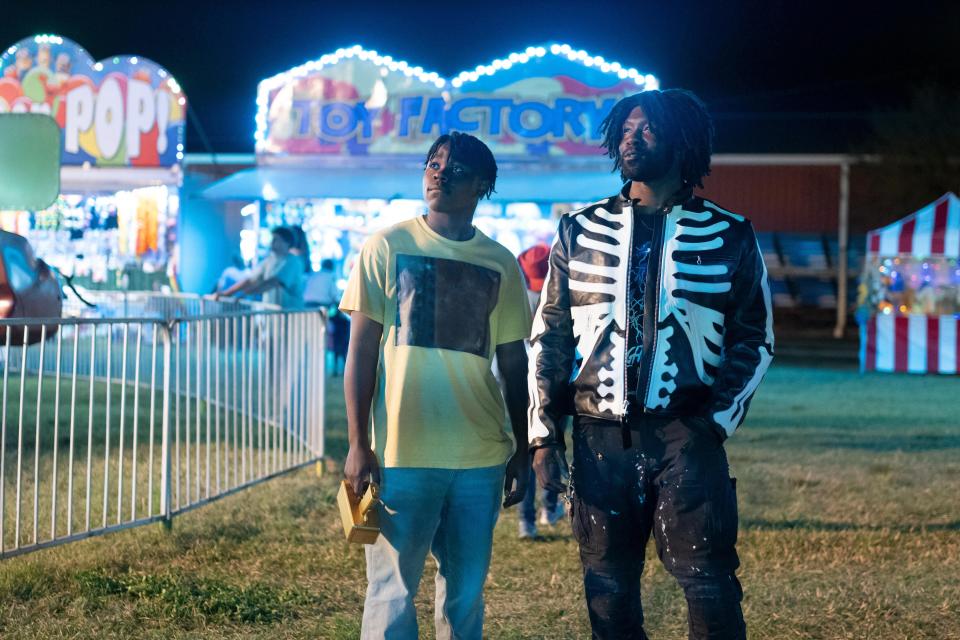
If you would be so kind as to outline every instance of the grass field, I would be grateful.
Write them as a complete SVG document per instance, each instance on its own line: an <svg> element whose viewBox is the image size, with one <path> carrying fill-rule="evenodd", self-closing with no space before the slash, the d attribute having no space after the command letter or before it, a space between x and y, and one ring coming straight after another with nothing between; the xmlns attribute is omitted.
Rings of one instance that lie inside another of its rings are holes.
<svg viewBox="0 0 960 640"><path fill-rule="evenodd" d="M745 589L744 610L751 638L960 638L960 378L877 375L779 362L771 369L744 427L727 445L733 473L739 477L741 579ZM305 469L177 518L171 532L152 525L0 561L0 638L98 637L177 638L356 638L365 584L362 548L344 543L333 500L346 441L340 386L330 383L327 451L336 462L322 478ZM486 636L493 638L589 638L576 549L565 522L533 543L516 540L516 509L504 513L498 526L488 586ZM657 638L686 638L685 607L680 589L658 564L652 545L642 590L649 634ZM429 563L418 598L422 637L432 637L432 567Z"/></svg>

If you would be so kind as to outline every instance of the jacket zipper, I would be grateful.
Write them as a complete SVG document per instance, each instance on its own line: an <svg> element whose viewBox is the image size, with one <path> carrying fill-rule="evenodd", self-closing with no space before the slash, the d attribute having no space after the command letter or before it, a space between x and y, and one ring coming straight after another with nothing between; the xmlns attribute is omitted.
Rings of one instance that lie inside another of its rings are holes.
<svg viewBox="0 0 960 640"><path fill-rule="evenodd" d="M620 422L625 423L627 418L628 400L629 396L627 356L629 352L630 318L631 270L630 271L634 233L634 227L635 223L632 202L629 206L629 215L625 219L629 221L628 249L626 257L625 318L624 352L623 375L623 395Z"/></svg>
<svg viewBox="0 0 960 640"><path fill-rule="evenodd" d="M649 282L650 271L648 266L648 280L644 295L654 298L652 321L650 325L651 331L644 331L643 340L647 343L647 336L650 335L649 344L650 348L644 348L641 357L641 372L645 364L647 371L646 379L638 391L638 400L641 405L643 413L649 413L649 409L646 403L646 398L652 381L654 356L656 355L660 292L660 283L663 269L665 237L665 223L668 213L656 218L657 227L653 237L657 240L656 253L651 252L651 257L656 257L657 261L653 276L653 283ZM648 310L648 305L644 306L644 316Z"/></svg>

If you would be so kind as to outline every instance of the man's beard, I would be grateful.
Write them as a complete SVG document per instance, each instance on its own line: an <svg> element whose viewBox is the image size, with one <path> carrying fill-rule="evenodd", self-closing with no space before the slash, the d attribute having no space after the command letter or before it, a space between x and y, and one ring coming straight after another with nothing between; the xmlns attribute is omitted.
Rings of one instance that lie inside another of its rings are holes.
<svg viewBox="0 0 960 640"><path fill-rule="evenodd" d="M657 181L667 176L672 168L674 159L673 150L662 146L652 151L645 147L637 150L631 162L621 161L621 174L625 181L643 182L647 183Z"/></svg>

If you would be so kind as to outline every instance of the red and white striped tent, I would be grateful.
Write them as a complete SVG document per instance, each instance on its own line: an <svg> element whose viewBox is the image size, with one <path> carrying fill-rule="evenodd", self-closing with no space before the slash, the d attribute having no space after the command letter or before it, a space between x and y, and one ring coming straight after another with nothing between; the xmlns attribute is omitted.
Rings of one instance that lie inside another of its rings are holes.
<svg viewBox="0 0 960 640"><path fill-rule="evenodd" d="M861 369L869 371L957 374L960 361L960 317L953 315L898 315L877 314L870 316L861 328ZM960 258L960 200L954 193L948 193L932 203L894 223L868 233L866 261L869 265L878 259L902 257L921 259L944 257Z"/></svg>

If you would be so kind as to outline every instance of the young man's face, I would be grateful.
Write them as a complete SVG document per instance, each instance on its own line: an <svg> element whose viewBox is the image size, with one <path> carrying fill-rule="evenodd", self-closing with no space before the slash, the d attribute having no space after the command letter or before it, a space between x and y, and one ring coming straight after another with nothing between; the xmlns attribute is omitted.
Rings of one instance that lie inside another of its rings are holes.
<svg viewBox="0 0 960 640"><path fill-rule="evenodd" d="M629 180L640 182L656 181L667 176L674 164L674 155L672 150L663 144L659 144L656 135L652 130L643 109L638 106L633 109L623 123L622 138L619 147L622 175Z"/></svg>
<svg viewBox="0 0 960 640"><path fill-rule="evenodd" d="M291 249L291 245L286 242L283 238L275 234L272 238L271 247L271 251L276 254L281 255L288 253Z"/></svg>
<svg viewBox="0 0 960 640"><path fill-rule="evenodd" d="M479 177L471 167L450 158L449 144L443 144L426 163L423 178L423 191L424 199L431 210L446 212L469 209L472 213L487 183Z"/></svg>

